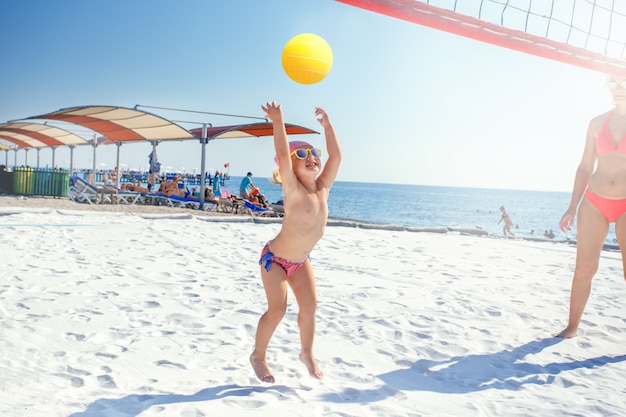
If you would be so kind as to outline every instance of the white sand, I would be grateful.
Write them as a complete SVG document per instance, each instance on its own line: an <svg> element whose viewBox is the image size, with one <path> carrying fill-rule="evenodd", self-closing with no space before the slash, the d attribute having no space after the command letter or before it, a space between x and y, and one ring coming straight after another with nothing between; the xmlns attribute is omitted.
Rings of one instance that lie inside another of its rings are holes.
<svg viewBox="0 0 626 417"><path fill-rule="evenodd" d="M299 344L295 302L290 292L288 312L271 343L268 359L278 382L272 385L259 383L248 364L258 318L266 306L257 261L262 245L277 232L279 225L244 222L250 217L204 217L183 209L150 214L136 208L117 213L68 210L72 203L35 199L37 207L11 208L24 203L4 196L0 202L0 214L0 416L105 416L110 417L151 416L385 416L622 416L626 407L626 337L625 286L619 253L604 252L578 338L562 341L549 336L565 326L575 247L561 244L468 236L330 227L311 257L317 277L319 302L316 354L326 376L321 382L311 378L298 360Z"/></svg>

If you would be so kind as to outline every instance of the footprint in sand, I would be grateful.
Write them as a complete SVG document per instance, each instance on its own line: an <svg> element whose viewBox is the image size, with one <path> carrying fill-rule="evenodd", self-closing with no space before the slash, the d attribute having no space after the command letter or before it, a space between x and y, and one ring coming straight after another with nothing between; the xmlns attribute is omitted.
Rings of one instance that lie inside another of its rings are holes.
<svg viewBox="0 0 626 417"><path fill-rule="evenodd" d="M67 369L66 369L69 374L81 376L87 376L91 374L87 371L71 367L72 366L67 366Z"/></svg>
<svg viewBox="0 0 626 417"><path fill-rule="evenodd" d="M182 410L180 414L181 417L204 417L207 415L206 414L199 410L195 408L187 408L183 410Z"/></svg>
<svg viewBox="0 0 626 417"><path fill-rule="evenodd" d="M187 369L184 364L176 363L166 360L161 360L156 362L155 361L155 365L165 367L176 368L185 370Z"/></svg>
<svg viewBox="0 0 626 417"><path fill-rule="evenodd" d="M72 387L79 388L83 386L84 386L84 380L81 378L76 376L64 374L55 374L55 376L65 379L69 381Z"/></svg>
<svg viewBox="0 0 626 417"><path fill-rule="evenodd" d="M102 388L117 388L117 387L112 377L108 375L101 375L97 377L98 385Z"/></svg>
<svg viewBox="0 0 626 417"><path fill-rule="evenodd" d="M95 353L96 356L103 357L109 359L115 359L119 356L117 355L108 353L99 352Z"/></svg>
<svg viewBox="0 0 626 417"><path fill-rule="evenodd" d="M65 337L68 339L71 339L77 341L84 341L85 339L85 335L73 333L65 333Z"/></svg>
<svg viewBox="0 0 626 417"><path fill-rule="evenodd" d="M157 308L161 307L161 304L159 302L155 301L146 301L143 303L143 307L146 308Z"/></svg>

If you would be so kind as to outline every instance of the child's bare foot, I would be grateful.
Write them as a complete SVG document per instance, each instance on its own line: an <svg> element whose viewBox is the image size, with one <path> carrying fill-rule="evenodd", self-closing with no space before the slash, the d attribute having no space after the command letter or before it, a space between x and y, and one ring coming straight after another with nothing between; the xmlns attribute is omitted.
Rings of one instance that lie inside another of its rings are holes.
<svg viewBox="0 0 626 417"><path fill-rule="evenodd" d="M565 329L559 333L556 333L552 335L553 337L560 338L573 338L573 337L577 336L577 329L571 330L568 328L567 328Z"/></svg>
<svg viewBox="0 0 626 417"><path fill-rule="evenodd" d="M250 362L256 375L262 382L269 383L274 383L275 380L266 362L265 358L259 359L256 356L254 352L250 355Z"/></svg>
<svg viewBox="0 0 626 417"><path fill-rule="evenodd" d="M311 376L317 379L321 379L323 377L323 373L317 364L313 357L312 353L308 354L300 353L300 359L306 366Z"/></svg>

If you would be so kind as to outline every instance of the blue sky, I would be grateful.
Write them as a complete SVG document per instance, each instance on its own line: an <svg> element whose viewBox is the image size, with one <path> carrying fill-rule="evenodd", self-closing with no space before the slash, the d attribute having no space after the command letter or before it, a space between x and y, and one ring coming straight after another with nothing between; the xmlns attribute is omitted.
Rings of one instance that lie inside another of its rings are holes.
<svg viewBox="0 0 626 417"><path fill-rule="evenodd" d="M274 99L283 105L286 121L320 130L313 111L316 106L325 108L333 121L345 155L338 179L348 181L541 190L570 191L583 148L588 120L613 106L602 74L478 42L352 7L330 0L249 0L213 1L109 0L105 2L74 0L56 1L2 1L0 35L3 58L0 68L0 123L80 105L154 106L263 117L260 105ZM317 85L300 85L289 79L281 68L281 52L289 38L304 32L317 33L333 48L334 62L330 75ZM269 177L273 168L273 146L270 138L219 140L207 145L207 168L219 169L228 161L232 176L251 171L257 176ZM159 144L158 156L164 167L191 172L200 168L200 145L194 141ZM219 125L256 121L145 109L168 119ZM121 147L121 163L133 168L146 167L149 144L128 144ZM116 146L104 146L97 149L97 166L112 168L116 162ZM92 166L92 148L82 147L74 150L78 168ZM60 147L56 152L56 164L69 167L69 150ZM297 137L323 147L323 135ZM51 164L51 150L40 151L41 165ZM36 151L28 152L29 165L36 166ZM17 152L17 165L24 164L24 151ZM179 123L190 130L200 124ZM14 153L9 153L9 164L13 165ZM0 152L0 164L5 162L5 154ZM86 132L70 127L81 136Z"/></svg>

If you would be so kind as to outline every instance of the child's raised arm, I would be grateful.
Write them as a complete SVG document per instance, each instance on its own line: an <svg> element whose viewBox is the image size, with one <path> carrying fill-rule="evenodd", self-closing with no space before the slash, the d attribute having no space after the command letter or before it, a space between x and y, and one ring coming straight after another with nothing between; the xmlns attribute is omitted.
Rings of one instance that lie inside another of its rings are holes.
<svg viewBox="0 0 626 417"><path fill-rule="evenodd" d="M265 106L261 106L266 115L272 121L273 125L274 147L275 145L276 156L281 174L282 176L284 170L291 170L291 158L289 152L289 147L288 140L283 118L282 106L273 101L274 102L267 102Z"/></svg>
<svg viewBox="0 0 626 417"><path fill-rule="evenodd" d="M338 172L342 157L341 149L332 124L328 115L322 108L315 108L315 114L318 118L318 121L324 129L326 141L326 149L328 154L328 158L322 172L318 178L318 180L325 188L330 188L334 182Z"/></svg>

